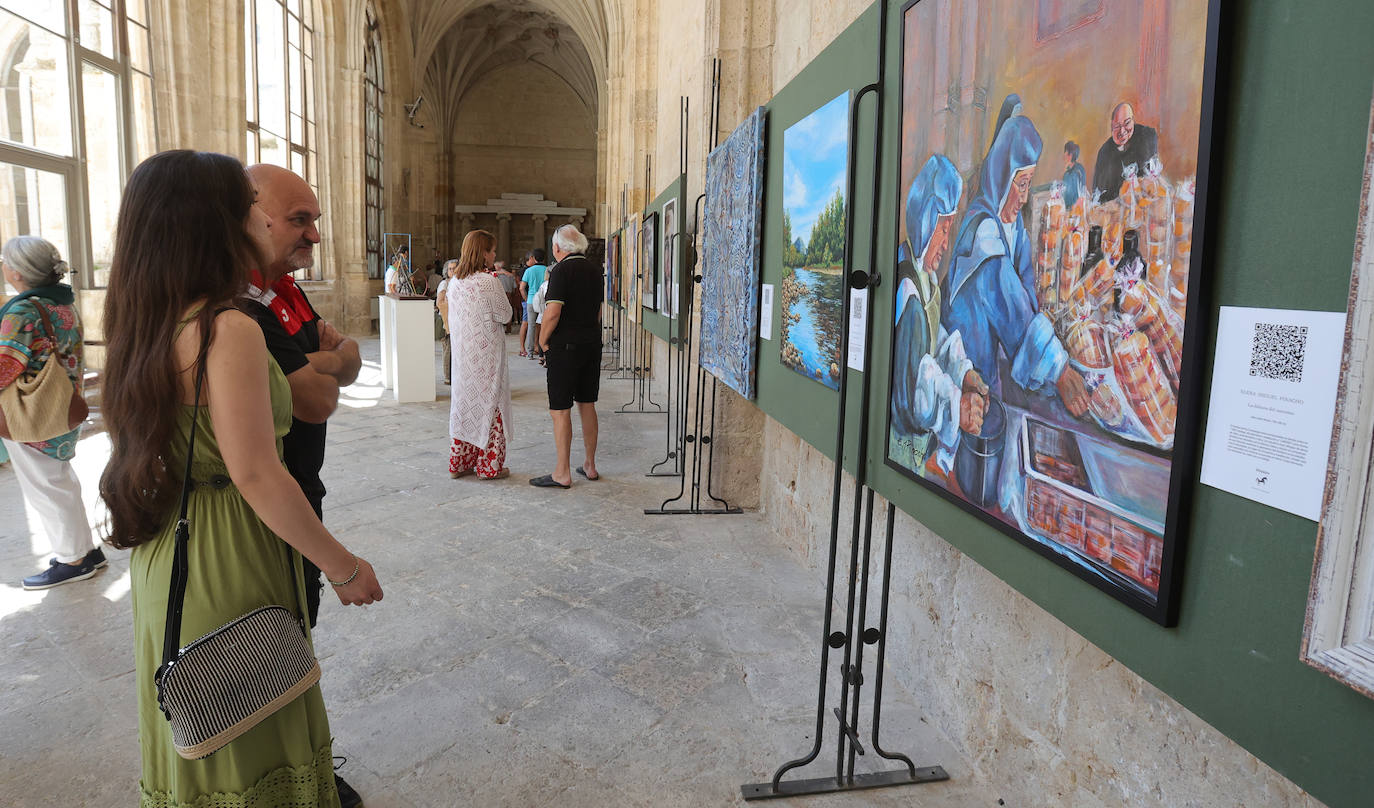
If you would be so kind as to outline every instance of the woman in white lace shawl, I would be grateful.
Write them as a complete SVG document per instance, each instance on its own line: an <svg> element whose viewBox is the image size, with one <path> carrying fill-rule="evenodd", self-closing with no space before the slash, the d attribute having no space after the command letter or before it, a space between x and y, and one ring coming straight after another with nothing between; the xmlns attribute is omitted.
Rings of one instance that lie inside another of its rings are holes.
<svg viewBox="0 0 1374 808"><path fill-rule="evenodd" d="M499 281L486 270L494 264L496 238L485 230L473 230L464 239L458 264L446 288L452 349L450 430L451 442L449 465L450 477L457 478L473 473L483 479L501 479L510 475L504 464L510 421L511 398L503 327L512 317L511 307Z"/></svg>

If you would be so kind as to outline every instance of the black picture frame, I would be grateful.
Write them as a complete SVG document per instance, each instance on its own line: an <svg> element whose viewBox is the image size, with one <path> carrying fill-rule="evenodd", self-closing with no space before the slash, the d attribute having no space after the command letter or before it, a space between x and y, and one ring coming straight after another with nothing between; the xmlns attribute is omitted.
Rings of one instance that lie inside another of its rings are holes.
<svg viewBox="0 0 1374 808"><path fill-rule="evenodd" d="M1213 114L1215 108L1221 5L1220 0L1199 0L1204 48L1198 91L1199 121L1196 149L1196 178L1182 347L1177 396L1177 415L1169 461L1169 471L1156 594L1152 598L1145 587L1128 585L1134 580L1104 564L1055 546L1049 540L1032 536L945 486L924 477L892 457L893 407L891 403L898 356L895 321L886 326L893 340L889 354L888 381L883 456L885 465L996 529L1164 627L1177 626L1181 589L1186 519L1197 474L1205 350L1206 319L1204 267L1210 264L1208 235L1214 223L1208 202L1215 133ZM957 3L962 0L909 0L901 6L898 65L899 139L903 131L907 101L908 15L919 6ZM895 240L900 243L907 191L901 174L906 164L906 143L899 143ZM997 114L998 100L986 96L985 104L989 117ZM1040 166L1060 144L1046 140ZM1121 0L1105 0L1106 14L1111 7L1128 5ZM983 8L984 18L998 20L999 16ZM984 24L980 32L990 37L997 35ZM1100 19L1100 15L1084 22L1082 29ZM960 214L969 201L960 199ZM898 294L895 282L889 294ZM924 156L915 155L918 166ZM1065 38L1077 31L1064 31Z"/></svg>
<svg viewBox="0 0 1374 808"><path fill-rule="evenodd" d="M607 250L605 266L605 301L616 308L623 308L620 298L621 247L621 230L616 230L608 236L606 242Z"/></svg>
<svg viewBox="0 0 1374 808"><path fill-rule="evenodd" d="M661 303L657 300L657 281L660 269L658 265L658 225L659 215L656 211L645 214L641 226L641 248L643 252L642 276L640 280L642 307L647 310L658 311Z"/></svg>

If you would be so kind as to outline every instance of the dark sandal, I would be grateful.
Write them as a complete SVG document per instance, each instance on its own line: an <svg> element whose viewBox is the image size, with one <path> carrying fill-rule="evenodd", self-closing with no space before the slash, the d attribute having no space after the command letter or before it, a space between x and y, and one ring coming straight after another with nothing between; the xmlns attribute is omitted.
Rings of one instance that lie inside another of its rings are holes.
<svg viewBox="0 0 1374 808"><path fill-rule="evenodd" d="M553 478L551 474L530 479L529 483L533 486L538 487L569 489L571 486L560 483Z"/></svg>
<svg viewBox="0 0 1374 808"><path fill-rule="evenodd" d="M582 476L586 479L590 481L596 481L601 479L599 474L595 477L591 477L587 475L583 467L581 465L575 469L576 473Z"/></svg>

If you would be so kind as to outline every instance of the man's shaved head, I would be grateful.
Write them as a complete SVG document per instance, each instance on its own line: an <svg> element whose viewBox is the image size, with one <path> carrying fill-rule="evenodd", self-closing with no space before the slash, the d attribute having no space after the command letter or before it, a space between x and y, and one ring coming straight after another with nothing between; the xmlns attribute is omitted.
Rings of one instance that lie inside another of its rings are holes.
<svg viewBox="0 0 1374 808"><path fill-rule="evenodd" d="M286 273L314 266L313 246L321 240L315 224L321 213L317 198L305 180L287 169L271 164L257 164L248 168L248 172L258 191L258 204L274 219L272 263L263 272L264 280L269 284Z"/></svg>

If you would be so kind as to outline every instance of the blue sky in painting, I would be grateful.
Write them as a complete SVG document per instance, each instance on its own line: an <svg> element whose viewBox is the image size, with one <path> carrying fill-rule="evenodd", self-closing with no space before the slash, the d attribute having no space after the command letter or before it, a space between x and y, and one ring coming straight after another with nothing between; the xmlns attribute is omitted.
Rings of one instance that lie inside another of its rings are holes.
<svg viewBox="0 0 1374 808"><path fill-rule="evenodd" d="M811 231L819 215L837 190L844 192L846 180L849 95L847 91L787 129L784 134L783 157L784 173L783 204L791 219L793 239L800 238L805 245L809 240Z"/></svg>

